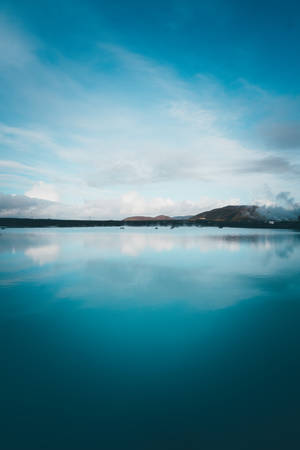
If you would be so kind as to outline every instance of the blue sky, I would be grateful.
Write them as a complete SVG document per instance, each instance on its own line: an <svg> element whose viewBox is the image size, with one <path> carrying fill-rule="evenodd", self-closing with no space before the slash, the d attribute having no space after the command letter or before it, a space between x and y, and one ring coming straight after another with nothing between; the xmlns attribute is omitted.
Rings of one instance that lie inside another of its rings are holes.
<svg viewBox="0 0 300 450"><path fill-rule="evenodd" d="M152 2L122 1L1 1L0 13L0 216L117 218L135 214L188 214L227 204L252 203L271 204L288 199L288 206L299 201L300 147L300 48L299 4L295 1L209 1L168 1Z"/></svg>

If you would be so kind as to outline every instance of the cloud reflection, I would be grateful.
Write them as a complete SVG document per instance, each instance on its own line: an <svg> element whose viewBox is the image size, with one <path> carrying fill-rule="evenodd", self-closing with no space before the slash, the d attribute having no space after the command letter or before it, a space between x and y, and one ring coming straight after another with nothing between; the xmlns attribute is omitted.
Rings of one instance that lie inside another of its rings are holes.
<svg viewBox="0 0 300 450"><path fill-rule="evenodd" d="M56 298L78 301L86 306L99 307L106 305L113 305L117 307L148 306L154 307L182 302L201 309L216 309L231 306L242 300L264 295L269 280L280 276L283 283L286 277L299 277L300 255L298 251L300 243L300 234L292 232L282 232L255 230L221 230L205 228L172 230L166 229L127 229L123 230L113 229L18 231L8 231L2 234L0 240L0 264L1 272L0 285L9 287L44 283L45 287L50 286L54 290ZM257 283L254 280L265 280Z"/></svg>
<svg viewBox="0 0 300 450"><path fill-rule="evenodd" d="M58 257L59 253L59 246L56 244L50 244L48 245L41 246L35 247L30 247L25 250L25 254L30 257L33 261L41 266L48 263L56 261Z"/></svg>

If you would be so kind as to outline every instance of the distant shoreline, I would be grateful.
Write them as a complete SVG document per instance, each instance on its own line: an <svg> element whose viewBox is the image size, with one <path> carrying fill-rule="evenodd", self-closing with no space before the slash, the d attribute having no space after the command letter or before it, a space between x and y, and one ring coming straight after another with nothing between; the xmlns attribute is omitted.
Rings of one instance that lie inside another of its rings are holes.
<svg viewBox="0 0 300 450"><path fill-rule="evenodd" d="M162 226L174 228L183 226L194 227L216 227L221 228L225 227L238 228L250 228L255 229L259 228L266 229L288 229L300 231L300 221L276 221L272 223L264 221L253 221L253 220L233 222L234 221L208 220L179 220L175 219L167 220L132 220L128 221L122 220L76 220L54 219L42 219L20 218L0 218L0 227L9 228L45 228L54 227L58 228L101 227L139 227L146 226L153 227Z"/></svg>

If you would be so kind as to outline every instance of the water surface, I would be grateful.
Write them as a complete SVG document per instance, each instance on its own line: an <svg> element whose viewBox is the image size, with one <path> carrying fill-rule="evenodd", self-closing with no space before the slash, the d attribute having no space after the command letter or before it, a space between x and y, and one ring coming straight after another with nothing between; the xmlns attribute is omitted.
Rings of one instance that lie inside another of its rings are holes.
<svg viewBox="0 0 300 450"><path fill-rule="evenodd" d="M100 450L255 449L295 449L300 447L300 368L299 355L300 333L300 234L289 231L202 228L158 229L150 228L3 230L0 236L0 289L1 395L0 448L7 450Z"/></svg>

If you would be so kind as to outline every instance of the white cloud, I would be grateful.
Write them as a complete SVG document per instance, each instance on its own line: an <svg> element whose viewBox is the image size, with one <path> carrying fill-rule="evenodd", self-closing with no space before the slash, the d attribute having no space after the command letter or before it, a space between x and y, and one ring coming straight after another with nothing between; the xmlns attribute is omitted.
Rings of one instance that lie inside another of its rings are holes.
<svg viewBox="0 0 300 450"><path fill-rule="evenodd" d="M42 181L39 181L39 182L33 185L31 189L26 192L25 191L25 195L32 198L36 198L50 201L55 202L59 201L59 196L55 186L46 183Z"/></svg>

